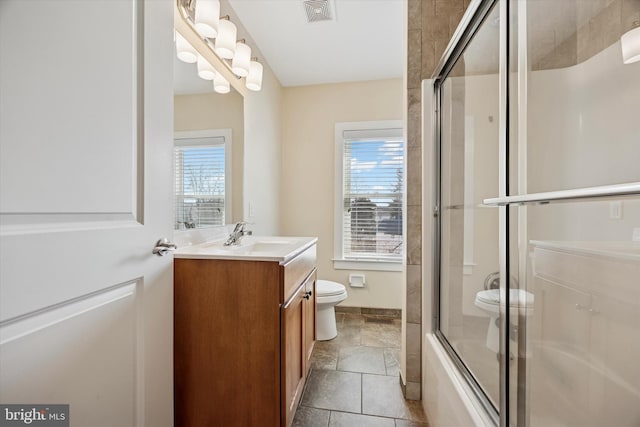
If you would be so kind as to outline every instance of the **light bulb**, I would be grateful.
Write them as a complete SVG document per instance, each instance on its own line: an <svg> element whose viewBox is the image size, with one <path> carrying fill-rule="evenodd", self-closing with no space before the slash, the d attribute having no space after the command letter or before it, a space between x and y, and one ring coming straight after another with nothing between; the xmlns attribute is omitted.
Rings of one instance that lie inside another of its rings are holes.
<svg viewBox="0 0 640 427"><path fill-rule="evenodd" d="M234 55L236 46L237 30L235 25L228 20L220 20L219 25L217 38L215 40L215 51L221 58L228 59L232 59Z"/></svg>
<svg viewBox="0 0 640 427"><path fill-rule="evenodd" d="M240 77L245 77L249 74L251 57L251 48L246 44L242 42L236 42L236 51L232 61L232 65L231 65L233 73Z"/></svg>
<svg viewBox="0 0 640 427"><path fill-rule="evenodd" d="M249 73L246 78L246 85L247 89L254 91L259 91L261 90L263 74L263 65L256 61L251 61L250 66Z"/></svg>
<svg viewBox="0 0 640 427"><path fill-rule="evenodd" d="M199 34L204 37L211 38L217 37L219 24L220 6L219 0L197 0L195 8L195 27Z"/></svg>
<svg viewBox="0 0 640 427"><path fill-rule="evenodd" d="M202 56L198 55L197 62L198 76L203 79L208 80L214 80L217 73L211 64Z"/></svg>
<svg viewBox="0 0 640 427"><path fill-rule="evenodd" d="M640 26L636 26L636 27L630 30L621 36L621 44L623 59L624 64L631 64L640 61Z"/></svg>
<svg viewBox="0 0 640 427"><path fill-rule="evenodd" d="M230 92L230 84L221 74L217 73L213 80L214 91L221 94L225 94Z"/></svg>
<svg viewBox="0 0 640 427"><path fill-rule="evenodd" d="M197 61L197 53L195 49L179 32L175 31L175 37L177 57L182 61L188 63L193 63Z"/></svg>

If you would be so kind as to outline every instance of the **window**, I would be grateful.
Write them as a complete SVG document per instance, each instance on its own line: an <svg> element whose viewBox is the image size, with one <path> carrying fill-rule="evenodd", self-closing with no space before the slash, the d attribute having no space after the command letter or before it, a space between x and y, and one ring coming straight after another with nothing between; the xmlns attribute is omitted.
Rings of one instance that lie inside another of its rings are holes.
<svg viewBox="0 0 640 427"><path fill-rule="evenodd" d="M174 143L175 181L175 229L190 229L224 225L226 221L230 216L230 152L231 130L177 132Z"/></svg>
<svg viewBox="0 0 640 427"><path fill-rule="evenodd" d="M379 122L336 123L336 173L335 252L334 267L340 269L401 270L404 251L403 221L404 203L405 146L401 121L385 121Z"/></svg>

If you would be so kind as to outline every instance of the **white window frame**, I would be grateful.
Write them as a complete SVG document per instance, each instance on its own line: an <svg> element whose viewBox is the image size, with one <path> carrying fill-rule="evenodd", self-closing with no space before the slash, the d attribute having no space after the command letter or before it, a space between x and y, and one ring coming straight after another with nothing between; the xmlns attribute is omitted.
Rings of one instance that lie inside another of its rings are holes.
<svg viewBox="0 0 640 427"><path fill-rule="evenodd" d="M344 174L343 167L344 145L344 131L375 131L393 129L400 129L404 139L404 181L406 187L406 137L402 120L385 120L383 121L341 122L335 124L335 168L334 191L334 254L333 263L334 269L360 270L371 271L402 271L404 267L406 248L406 191L403 192L403 208L402 212L403 218L403 237L404 241L401 259L394 260L366 257L356 259L352 258L345 258L343 251L343 192Z"/></svg>
<svg viewBox="0 0 640 427"><path fill-rule="evenodd" d="M201 130L179 131L174 132L174 146L183 146L210 145L204 140L201 144L192 142L195 139L216 138L224 137L225 155L225 210L224 223L229 224L232 217L232 129L228 128L222 129L211 129ZM173 189L176 185L175 179L177 171L173 170ZM190 140L187 144L184 140ZM217 227L225 227L223 225ZM178 231L185 231L183 230L175 230ZM175 169L175 162L173 162Z"/></svg>

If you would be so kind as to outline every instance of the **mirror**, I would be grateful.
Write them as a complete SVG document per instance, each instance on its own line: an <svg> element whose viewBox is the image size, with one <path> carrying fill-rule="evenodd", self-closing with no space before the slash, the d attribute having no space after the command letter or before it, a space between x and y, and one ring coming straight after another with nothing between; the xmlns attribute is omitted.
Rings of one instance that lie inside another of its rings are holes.
<svg viewBox="0 0 640 427"><path fill-rule="evenodd" d="M174 56L174 160L175 164L174 185L174 194L175 230L184 230L220 226L239 220L242 216L243 158L244 134L244 97L232 87L228 94L219 94L213 91L213 82L199 78L196 64L183 63Z"/></svg>

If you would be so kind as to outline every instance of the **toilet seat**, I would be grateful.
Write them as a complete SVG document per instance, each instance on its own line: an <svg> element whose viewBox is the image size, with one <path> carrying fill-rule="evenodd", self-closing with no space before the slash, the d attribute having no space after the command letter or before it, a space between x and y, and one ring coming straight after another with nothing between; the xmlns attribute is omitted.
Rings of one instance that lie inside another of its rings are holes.
<svg viewBox="0 0 640 427"><path fill-rule="evenodd" d="M532 307L534 302L534 295L522 289L510 289L510 307L514 308L521 307ZM484 305L493 305L498 306L500 302L500 289L491 289L489 290L479 291L476 295L476 302L481 303Z"/></svg>
<svg viewBox="0 0 640 427"><path fill-rule="evenodd" d="M486 346L495 353L499 353L499 347L500 333L498 320L500 315L500 289L490 289L477 292L474 302L475 306L489 314L490 318L488 326L486 341ZM510 289L509 298L509 317L521 315L522 314L529 316L533 313L534 295L522 289Z"/></svg>
<svg viewBox="0 0 640 427"><path fill-rule="evenodd" d="M317 280L316 285L316 291L318 297L324 297L342 295L347 291L343 285L336 282L325 280Z"/></svg>

